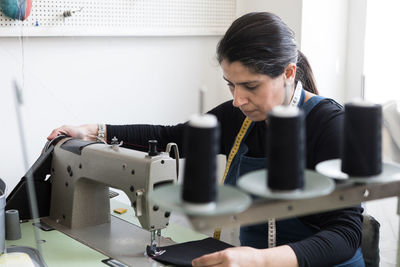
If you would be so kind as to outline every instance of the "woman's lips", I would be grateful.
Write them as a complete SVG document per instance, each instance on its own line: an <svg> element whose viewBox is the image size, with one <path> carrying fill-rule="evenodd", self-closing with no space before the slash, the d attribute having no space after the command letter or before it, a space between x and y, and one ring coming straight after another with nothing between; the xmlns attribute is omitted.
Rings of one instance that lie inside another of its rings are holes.
<svg viewBox="0 0 400 267"><path fill-rule="evenodd" d="M242 110L243 113L247 116L248 116L253 113L255 112L253 111L246 111Z"/></svg>

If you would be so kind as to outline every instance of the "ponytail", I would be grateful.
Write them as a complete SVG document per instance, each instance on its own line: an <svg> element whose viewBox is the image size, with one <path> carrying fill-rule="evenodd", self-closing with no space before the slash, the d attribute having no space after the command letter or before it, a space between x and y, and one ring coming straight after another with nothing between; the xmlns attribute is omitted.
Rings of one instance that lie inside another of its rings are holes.
<svg viewBox="0 0 400 267"><path fill-rule="evenodd" d="M302 84L305 90L318 95L319 94L311 67L306 57L302 52L298 50L297 67L295 79L295 85L299 80Z"/></svg>

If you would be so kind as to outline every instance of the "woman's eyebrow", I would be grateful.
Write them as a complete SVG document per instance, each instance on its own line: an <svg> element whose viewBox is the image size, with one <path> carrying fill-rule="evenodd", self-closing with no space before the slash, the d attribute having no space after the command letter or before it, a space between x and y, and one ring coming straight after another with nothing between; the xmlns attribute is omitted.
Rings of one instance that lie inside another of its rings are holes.
<svg viewBox="0 0 400 267"><path fill-rule="evenodd" d="M258 80L254 80L252 81L248 81L237 83L239 85L244 85L254 83L260 82ZM233 83L223 76L223 79L229 83L230 83L234 84Z"/></svg>

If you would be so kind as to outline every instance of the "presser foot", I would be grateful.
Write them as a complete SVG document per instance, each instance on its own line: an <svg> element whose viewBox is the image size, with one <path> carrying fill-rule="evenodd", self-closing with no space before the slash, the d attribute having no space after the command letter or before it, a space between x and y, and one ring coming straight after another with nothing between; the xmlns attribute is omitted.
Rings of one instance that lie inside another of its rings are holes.
<svg viewBox="0 0 400 267"><path fill-rule="evenodd" d="M166 251L167 250L163 250L159 248L157 248L156 244L150 244L152 245L148 245L146 250L146 254L150 257L156 257L161 255L165 253Z"/></svg>
<svg viewBox="0 0 400 267"><path fill-rule="evenodd" d="M166 251L167 250L163 250L156 247L157 248L152 248L149 246L150 248L148 252L147 251L148 256L152 257L156 257L161 255L165 253Z"/></svg>
<svg viewBox="0 0 400 267"><path fill-rule="evenodd" d="M149 246L147 246L146 252L148 256L153 257L159 256L166 252L164 250L157 248L157 244L155 236L156 236L156 231L151 231L151 241ZM158 230L157 232L157 236L159 237L159 240L161 235L161 230Z"/></svg>

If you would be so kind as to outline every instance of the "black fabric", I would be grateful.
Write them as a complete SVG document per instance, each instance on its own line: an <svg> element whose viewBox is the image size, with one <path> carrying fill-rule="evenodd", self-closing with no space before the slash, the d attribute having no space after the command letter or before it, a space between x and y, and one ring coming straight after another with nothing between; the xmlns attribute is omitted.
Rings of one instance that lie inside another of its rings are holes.
<svg viewBox="0 0 400 267"><path fill-rule="evenodd" d="M300 217L299 218L302 222L318 230L318 233L307 239L287 244L294 250L300 266L332 266L350 259L354 254L361 244L362 230L362 210L361 206L354 207ZM312 109L306 118L306 168L314 169L316 164L322 161L340 157L340 144L344 113L342 107L331 99L324 99ZM163 150L168 142L178 143L181 157L185 157L185 148L183 144L183 130L184 124L174 126L132 125L112 126L107 124L107 138L111 139L114 135L129 147L137 149L143 147L147 148L147 140L156 138ZM221 125L220 154L228 155L245 117L239 109L232 106L232 101L227 101L208 112L216 116ZM266 157L266 135L268 135L268 128L265 121L255 122L244 143L250 148L246 156L259 158Z"/></svg>
<svg viewBox="0 0 400 267"><path fill-rule="evenodd" d="M196 241L187 242L179 244L168 246L158 248L166 251L161 255L151 257L155 260L164 264L171 264L177 266L192 266L191 262L196 258L207 254L212 253L223 250L227 248L233 247L233 246L224 242L217 240L213 238L207 238L202 240ZM150 255L150 248L148 245L146 250L148 255Z"/></svg>
<svg viewBox="0 0 400 267"><path fill-rule="evenodd" d="M28 177L33 179L37 204L38 207L39 217L45 217L49 215L50 210L51 188L50 179L46 180L46 176L50 174L51 168L52 158L54 147L58 140L54 140L48 148L46 143L46 148L43 152L18 183L7 197L5 210L14 209L19 210L19 216L21 220L28 220L32 219L31 211L29 203L27 181Z"/></svg>

